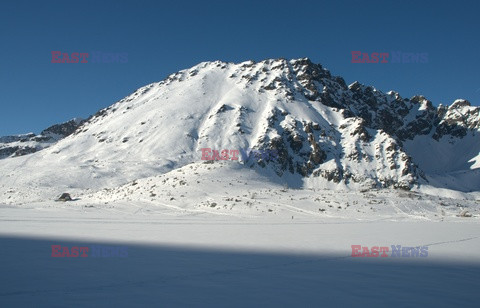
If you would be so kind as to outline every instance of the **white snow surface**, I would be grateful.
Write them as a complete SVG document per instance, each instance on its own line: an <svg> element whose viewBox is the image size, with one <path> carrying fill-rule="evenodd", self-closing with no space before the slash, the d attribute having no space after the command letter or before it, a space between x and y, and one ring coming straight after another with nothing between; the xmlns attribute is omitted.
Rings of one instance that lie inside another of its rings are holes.
<svg viewBox="0 0 480 308"><path fill-rule="evenodd" d="M48 148L33 154L0 161L0 202L17 203L46 200L65 191L96 190L115 187L136 179L165 173L193 162L201 162L201 148L210 148L216 150L254 148L259 146L263 140L275 138L279 132L286 130L296 131L297 121L316 123L326 134L320 142L329 153L321 170L335 170L340 164L355 175L356 183L351 182L352 188L371 184L373 178L391 179L396 181L409 180L411 175L401 173L406 164L404 154L391 156L385 149L395 143L391 137L380 132L371 132L375 137L375 142L364 143L351 134L360 124L355 118L344 119L338 110L304 98L288 99L282 86L272 91L262 90L263 85L278 84L277 80L289 74L288 65L282 69L278 66L289 64L284 60L271 60L253 64L249 62L238 64L219 62L205 62L172 75L164 81L143 87L103 111L74 133ZM269 128L268 117L279 111L289 114L282 123L274 123L274 129ZM339 153L345 149L347 157L355 150L368 159L361 160L341 157ZM282 180L292 182L298 187L305 187L303 180L287 176ZM30 191L35 193L27 198Z"/></svg>
<svg viewBox="0 0 480 308"><path fill-rule="evenodd" d="M453 144L446 139L436 141L425 135L403 144L414 161L422 167L429 181L409 191L398 189L370 189L375 178L407 180L410 175L402 174L406 153L390 154L396 140L382 132L369 130L372 142L362 142L354 132L361 124L358 118L344 118L338 110L297 96L288 99L283 87L268 91L261 89L264 84L275 84L287 74L280 67L286 60L271 60L258 63L206 62L172 75L164 81L146 86L101 112L76 132L48 148L33 154L0 160L0 307L58 306L81 307L89 306L126 307L145 305L167 307L308 307L312 306L477 307L480 299L480 266L478 257L480 252L480 195L478 191L479 147L472 134ZM333 151L341 147L347 157L328 155L322 170L334 170L339 164L359 178L357 183L335 183L322 177L278 176L272 168L249 167L242 161L231 160L210 162L201 160L201 148L224 149L255 148L265 139L274 139L280 130L295 129L298 121L316 123L327 136L318 142ZM128 247L128 258L53 258L51 245L74 246L106 245ZM352 257L351 245L378 246L428 247L428 257L383 258ZM272 129L268 119L278 110L289 115ZM71 193L73 202L53 202L63 192ZM442 164L433 165L426 154L432 154ZM346 159L359 152L366 160Z"/></svg>
<svg viewBox="0 0 480 308"><path fill-rule="evenodd" d="M233 162L191 164L165 174L140 179L119 187L80 195L71 202L42 201L0 206L0 243L2 247L0 258L0 305L5 306L127 306L138 305L212 307L343 306L347 305L409 307L417 306L438 307L476 307L479 297L480 251L479 200L435 196L398 190L373 190L293 189L278 183L272 183L254 170L245 170ZM52 258L51 244L65 247L101 245L128 248L128 258ZM351 245L376 246L428 247L428 257L383 258L352 257ZM459 217L467 210L473 217Z"/></svg>

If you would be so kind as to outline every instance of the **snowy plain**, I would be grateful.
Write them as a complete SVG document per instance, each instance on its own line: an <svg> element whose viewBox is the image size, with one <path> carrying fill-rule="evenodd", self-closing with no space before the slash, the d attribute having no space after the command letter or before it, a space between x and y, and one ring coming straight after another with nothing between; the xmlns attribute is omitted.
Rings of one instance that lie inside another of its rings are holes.
<svg viewBox="0 0 480 308"><path fill-rule="evenodd" d="M322 306L463 307L476 307L479 300L480 255L479 201L472 196L460 199L396 190L372 190L366 191L295 189L267 182L253 170L241 170L230 163L218 162L213 164L199 163L166 174L138 180L117 188L77 194L74 202L42 201L0 206L0 240L2 247L0 258L0 303L1 307L56 306L61 307L100 306L123 307L150 305L165 307L277 307ZM83 258L79 257L52 257L52 245L128 247L128 257ZM374 246L428 246L428 257L352 257L351 245ZM466 208L474 217L458 217Z"/></svg>
<svg viewBox="0 0 480 308"><path fill-rule="evenodd" d="M422 135L403 144L414 161L424 171L427 182L415 183L411 190L371 188L388 183L409 183L413 175L408 167L407 153L397 147L395 139L380 130L364 129L371 137L361 140L362 122L360 118L344 117L341 109L307 99L305 87L339 91L337 96L352 100L351 93L325 70L314 70L326 78L308 85L305 77L312 67L306 59L288 61L279 59L253 63L204 62L190 69L173 74L163 81L143 87L108 108L101 110L76 132L45 149L29 155L0 160L0 307L127 307L145 305L167 307L477 307L480 299L480 188L478 180L480 144L473 129L463 140L444 137L437 142ZM315 140L327 155L317 169L335 176L335 171L350 171L354 181L329 181L323 176L301 176L283 167L252 168L243 162L229 160L210 163L200 159L202 148L223 149L255 148L263 149L274 140L303 137L304 141L297 149L287 148L284 156L294 163L305 164L313 147L308 141L307 130L315 130ZM352 257L352 245L387 247L428 247L428 257ZM127 257L52 257L52 244L67 247L127 247ZM409 102L407 121L421 116L425 105ZM459 115L477 112L471 121L478 123L478 109L464 105L448 110ZM384 107L397 103L395 95L383 96L373 89L372 96L384 97ZM75 199L70 202L54 202L55 198L67 191Z"/></svg>

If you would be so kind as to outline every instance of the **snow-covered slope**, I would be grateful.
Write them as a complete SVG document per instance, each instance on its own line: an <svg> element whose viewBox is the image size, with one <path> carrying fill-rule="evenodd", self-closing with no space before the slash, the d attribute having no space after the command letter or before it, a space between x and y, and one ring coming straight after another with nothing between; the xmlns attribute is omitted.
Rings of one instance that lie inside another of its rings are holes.
<svg viewBox="0 0 480 308"><path fill-rule="evenodd" d="M440 106L437 111L436 125L425 134L417 135L404 143L404 148L425 173L430 185L456 190L465 191L478 191L480 184L480 136L478 135L480 124L479 107L471 107L467 101L460 100L456 100L450 107Z"/></svg>
<svg viewBox="0 0 480 308"><path fill-rule="evenodd" d="M38 135L31 133L19 135L8 136L0 137L0 159L11 157L15 157L30 154L38 151L50 146L51 145L71 134L86 121L79 118L75 118L71 120L60 124L53 125L44 130Z"/></svg>
<svg viewBox="0 0 480 308"><path fill-rule="evenodd" d="M276 59L257 63L250 61L238 64L219 62L206 62L171 75L163 81L146 86L93 116L72 134L44 150L25 156L0 160L0 189L2 193L1 202L13 203L28 200L43 200L64 191L100 190L125 184L134 180L163 174L195 162L201 162L202 148L237 150L248 148L276 151L279 157L267 162L260 157L247 161L226 161L231 168L251 168L273 183L288 183L289 187L332 188L338 187L358 189L377 187L389 187L409 189L420 183L465 191L462 180L473 179L468 189L480 190L478 179L479 141L476 135L479 129L479 107L469 107L469 102L459 100L449 107L433 107L431 102L420 96L405 100L396 92L384 93L356 82L348 87L341 77L332 76L329 71L307 59L288 60ZM458 182L449 186L437 178L440 173ZM471 148L453 153L447 139L460 146ZM456 155L461 155L457 164L449 164Z"/></svg>

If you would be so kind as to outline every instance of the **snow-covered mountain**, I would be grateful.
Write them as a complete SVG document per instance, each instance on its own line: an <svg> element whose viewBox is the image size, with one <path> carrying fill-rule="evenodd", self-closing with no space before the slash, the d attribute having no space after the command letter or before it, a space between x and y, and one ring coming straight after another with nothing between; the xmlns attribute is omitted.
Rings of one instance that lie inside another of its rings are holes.
<svg viewBox="0 0 480 308"><path fill-rule="evenodd" d="M73 119L63 123L54 125L47 128L37 135L33 133L0 137L0 159L25 155L33 153L50 146L60 140L73 133L79 126L85 122L85 120L78 118Z"/></svg>
<svg viewBox="0 0 480 308"><path fill-rule="evenodd" d="M83 123L71 134L45 149L29 155L0 160L0 189L7 192L23 186L38 191L34 196L66 190L85 189L95 190L122 185L134 180L160 175L193 164L202 163L202 148L237 150L248 148L275 151L279 156L267 161L260 156L249 160L223 161L226 168L250 167L273 183L287 183L292 187L344 187L356 189L387 187L409 189L420 184L463 191L480 190L480 139L478 135L480 128L479 107L472 107L468 101L458 100L451 105L435 107L423 95L407 99L392 91L385 93L356 82L348 86L341 77L334 76L325 68L306 59L289 60L273 59L256 63L252 61L237 64L218 61L202 63L171 75L163 81L145 86L111 106L98 112ZM14 196L5 193L3 199Z"/></svg>

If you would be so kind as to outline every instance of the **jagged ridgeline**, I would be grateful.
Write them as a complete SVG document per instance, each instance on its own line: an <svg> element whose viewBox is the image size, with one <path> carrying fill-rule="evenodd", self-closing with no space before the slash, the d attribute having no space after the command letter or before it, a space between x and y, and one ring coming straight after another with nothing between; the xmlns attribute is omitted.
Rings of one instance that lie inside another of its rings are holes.
<svg viewBox="0 0 480 308"><path fill-rule="evenodd" d="M60 124L53 125L44 130L39 134L30 133L26 134L0 137L0 159L11 157L21 156L33 153L43 149L51 145L75 132L77 128L86 121L82 119L76 118Z"/></svg>
<svg viewBox="0 0 480 308"><path fill-rule="evenodd" d="M103 176L121 176L120 182L170 171L190 163L201 161L201 148L224 149L249 148L260 151L273 151L279 154L273 159L266 160L259 156L249 160L234 162L282 177L298 176L304 179L371 187L391 187L409 189L419 183L462 190L479 190L480 144L478 136L480 116L478 107L472 107L467 100L457 100L450 106L435 106L422 95L404 99L396 92L385 93L357 82L347 85L343 78L331 74L327 69L305 58L296 60L272 59L259 62L248 61L240 64L221 62L205 62L171 75L162 81L145 86L111 106L101 110L84 122L72 126L73 133L67 138L49 143L50 147L41 151L36 163L64 164L75 162L84 167L71 172L85 173L113 168L117 171L116 175L103 172ZM3 156L26 154L16 151Z"/></svg>

